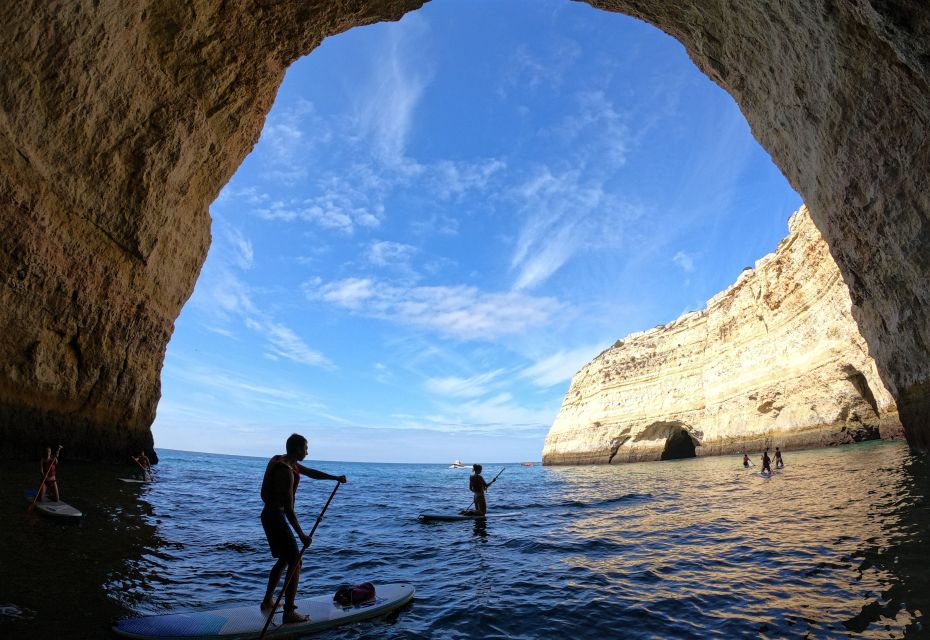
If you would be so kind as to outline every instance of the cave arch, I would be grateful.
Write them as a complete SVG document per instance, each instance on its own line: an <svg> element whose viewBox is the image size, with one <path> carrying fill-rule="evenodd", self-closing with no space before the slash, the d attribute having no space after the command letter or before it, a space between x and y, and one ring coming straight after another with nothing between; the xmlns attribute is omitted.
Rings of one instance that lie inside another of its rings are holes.
<svg viewBox="0 0 930 640"><path fill-rule="evenodd" d="M13 3L4 15L0 84L0 323L0 455L34 452L37 445L68 436L78 457L117 457L152 446L150 429L160 392L159 375L173 323L190 294L210 244L209 205L255 143L287 66L331 35L359 25L397 19L423 5L423 0L357 0L337 5L290 0L276 3L177 3L150 0L118 6L85 1L64 7L48 3ZM735 3L696 0L589 0L595 8L628 14L653 24L681 42L696 65L737 101L758 140L805 200L851 291L856 319L897 406L910 443L930 446L930 199L930 145L925 144L930 113L930 6L911 2L775 0Z"/></svg>
<svg viewBox="0 0 930 640"><path fill-rule="evenodd" d="M696 457L695 447L695 443L690 434L682 426L678 426L671 429L660 457L660 460L673 460L691 458Z"/></svg>

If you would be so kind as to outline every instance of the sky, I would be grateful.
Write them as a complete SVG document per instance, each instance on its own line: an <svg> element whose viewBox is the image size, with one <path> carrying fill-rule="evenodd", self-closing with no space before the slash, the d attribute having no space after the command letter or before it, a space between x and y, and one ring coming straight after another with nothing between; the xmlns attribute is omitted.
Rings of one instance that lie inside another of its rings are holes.
<svg viewBox="0 0 930 640"><path fill-rule="evenodd" d="M507 462L540 460L545 438L576 371L616 340L705 307L708 299L733 283L742 270L776 248L801 200L756 141L733 99L698 71L678 42L646 23L565 0L435 0L399 21L356 28L328 39L289 68L258 143L211 206L213 242L193 294L176 323L162 373L162 395L153 429L157 447L256 456L279 454L292 431L310 438L310 460L389 462Z"/></svg>

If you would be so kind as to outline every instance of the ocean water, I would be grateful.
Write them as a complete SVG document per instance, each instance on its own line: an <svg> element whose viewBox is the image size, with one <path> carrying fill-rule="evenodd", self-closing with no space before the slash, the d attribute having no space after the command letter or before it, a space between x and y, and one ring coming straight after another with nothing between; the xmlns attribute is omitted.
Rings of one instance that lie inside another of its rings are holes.
<svg viewBox="0 0 930 640"><path fill-rule="evenodd" d="M553 467L486 464L486 479L507 467L488 495L491 511L506 516L486 522L419 523L418 512L461 509L469 506L468 471L430 465L307 462L311 466L350 478L336 495L306 555L300 585L300 596L333 592L341 583L407 581L417 586L416 600L392 617L357 623L314 635L327 640L366 638L909 638L930 637L930 460L901 443L871 443L786 454L786 468L768 479L742 469L739 456L613 466ZM154 484L132 485L117 481L132 470L61 461L62 497L86 513L80 525L67 525L26 511L21 490L37 479L36 463L2 463L0 478L6 496L0 504L0 638L108 638L113 622L122 617L260 602L271 560L260 524L258 490L266 460L162 450ZM332 482L302 479L296 512L308 531L333 487Z"/></svg>

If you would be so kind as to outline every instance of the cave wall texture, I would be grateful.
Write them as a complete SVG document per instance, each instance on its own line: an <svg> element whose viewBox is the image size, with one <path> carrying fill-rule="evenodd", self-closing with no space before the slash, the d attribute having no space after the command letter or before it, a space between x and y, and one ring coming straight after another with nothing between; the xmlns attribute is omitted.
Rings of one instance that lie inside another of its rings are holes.
<svg viewBox="0 0 930 640"><path fill-rule="evenodd" d="M160 394L159 373L175 319L191 292L210 243L209 205L256 142L287 66L328 37L357 25L396 19L424 4L418 0L227 1L219 0L76 0L48 2L3 2L0 11L0 445L0 456L36 455L41 444L64 441L72 457L119 459L128 451L152 447L151 424ZM593 6L642 18L679 40L697 66L736 99L757 138L805 200L850 290L860 330L896 405L910 443L930 446L930 143L930 5L922 0L591 0Z"/></svg>

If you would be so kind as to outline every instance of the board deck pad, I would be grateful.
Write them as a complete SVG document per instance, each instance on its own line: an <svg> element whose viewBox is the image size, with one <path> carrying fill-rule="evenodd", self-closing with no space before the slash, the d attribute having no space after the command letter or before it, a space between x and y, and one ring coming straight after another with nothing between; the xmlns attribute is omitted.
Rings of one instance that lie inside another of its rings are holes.
<svg viewBox="0 0 930 640"><path fill-rule="evenodd" d="M244 640L258 638L267 619L267 614L256 604L199 612L175 613L124 619L118 622L113 628L118 635L129 638L142 639L170 639L195 638L221 640ZM402 606L414 598L415 588L403 582L375 585L376 597L368 602L348 607L340 607L331 600L334 593L297 600L298 612L311 617L307 622L282 624L283 611L279 607L264 637L269 638L296 637L321 630L386 614Z"/></svg>
<svg viewBox="0 0 930 640"><path fill-rule="evenodd" d="M66 502L59 501L44 500L40 502L35 502L35 509L43 514L54 517L69 519L78 519L83 516L82 512ZM37 489L27 489L24 493L25 500L32 503L37 493Z"/></svg>

